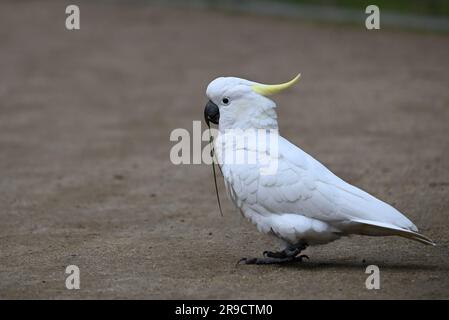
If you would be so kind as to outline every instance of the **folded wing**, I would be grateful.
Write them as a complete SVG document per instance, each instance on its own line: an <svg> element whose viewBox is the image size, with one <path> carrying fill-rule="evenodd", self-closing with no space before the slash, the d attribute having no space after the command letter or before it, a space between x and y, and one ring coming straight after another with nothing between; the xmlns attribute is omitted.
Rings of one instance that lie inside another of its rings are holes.
<svg viewBox="0 0 449 320"><path fill-rule="evenodd" d="M261 175L257 166L236 166L232 168L230 180L237 198L241 201L240 206L247 206L262 215L292 213L320 220L326 222L348 234L383 235L396 235L408 238L428 244L433 244L433 241L417 233L417 228L410 220L393 207L362 190L347 183L335 175L315 159L288 141L280 137L278 154L272 156L277 162L277 169L274 175Z"/></svg>

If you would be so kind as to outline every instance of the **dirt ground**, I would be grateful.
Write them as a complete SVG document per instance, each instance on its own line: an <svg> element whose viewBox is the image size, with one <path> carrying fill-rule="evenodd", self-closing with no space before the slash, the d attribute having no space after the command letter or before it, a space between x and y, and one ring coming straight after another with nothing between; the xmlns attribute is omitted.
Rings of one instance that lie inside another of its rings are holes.
<svg viewBox="0 0 449 320"><path fill-rule="evenodd" d="M202 298L223 299L264 298L283 299L340 298L449 298L449 54L449 36L386 30L368 31L362 26L340 26L305 23L294 20L219 12L160 8L142 3L81 2L81 31L66 31L64 1L1 1L0 12L0 298L101 298ZM294 89L276 97L281 133L325 164L339 176L397 207L416 223L420 230L439 244L433 248L399 238L354 237L306 250L311 259L303 264L276 266L235 266L240 257L260 255L263 250L276 249L272 239L260 234L233 209L219 180L225 215L220 218L214 193L211 169L208 165L174 165L169 161L171 131L176 128L192 129L192 120L202 120L206 84L219 75L232 75L269 83L287 80L300 71L304 77ZM76 264L81 270L81 290L65 289L65 266ZM380 267L381 290L367 290L365 268L372 263Z"/></svg>

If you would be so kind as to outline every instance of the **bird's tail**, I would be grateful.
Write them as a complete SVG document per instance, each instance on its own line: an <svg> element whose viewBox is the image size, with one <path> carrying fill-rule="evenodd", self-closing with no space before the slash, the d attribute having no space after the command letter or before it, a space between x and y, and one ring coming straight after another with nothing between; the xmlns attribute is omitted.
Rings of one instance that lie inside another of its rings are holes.
<svg viewBox="0 0 449 320"><path fill-rule="evenodd" d="M389 236L394 235L399 236L420 242L424 244L429 245L436 246L435 242L429 238L417 232L405 229L395 226L391 224L373 221L360 219L354 219L347 227L348 229L344 231L348 231L355 234L367 235L372 236Z"/></svg>

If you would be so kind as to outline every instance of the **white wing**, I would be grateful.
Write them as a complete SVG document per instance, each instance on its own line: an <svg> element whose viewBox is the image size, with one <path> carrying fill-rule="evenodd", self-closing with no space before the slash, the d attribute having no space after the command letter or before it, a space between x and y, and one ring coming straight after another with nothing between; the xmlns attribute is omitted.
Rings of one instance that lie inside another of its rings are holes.
<svg viewBox="0 0 449 320"><path fill-rule="evenodd" d="M338 228L345 233L351 233L371 235L399 235L430 244L434 244L431 240L416 233L417 229L414 224L397 210L362 190L347 183L335 175L315 159L283 138L279 136L279 153L270 157L277 160L278 169L274 175L261 175L258 165L244 165L224 166L226 180L232 187L230 192L233 199L240 208L247 207L261 215L274 214L297 214L322 221Z"/></svg>

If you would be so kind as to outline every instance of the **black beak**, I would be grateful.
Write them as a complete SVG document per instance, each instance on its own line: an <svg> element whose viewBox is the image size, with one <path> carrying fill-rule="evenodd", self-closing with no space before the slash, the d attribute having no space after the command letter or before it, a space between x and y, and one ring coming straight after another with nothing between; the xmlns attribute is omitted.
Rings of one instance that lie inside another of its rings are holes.
<svg viewBox="0 0 449 320"><path fill-rule="evenodd" d="M204 112L205 121L208 126L209 126L209 122L211 122L215 124L218 124L219 122L220 115L218 106L216 104L209 100L205 107Z"/></svg>

